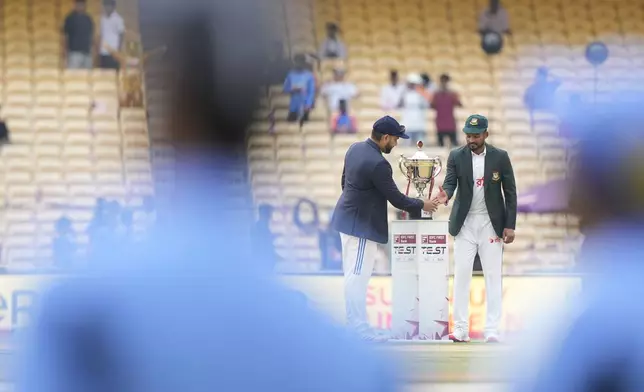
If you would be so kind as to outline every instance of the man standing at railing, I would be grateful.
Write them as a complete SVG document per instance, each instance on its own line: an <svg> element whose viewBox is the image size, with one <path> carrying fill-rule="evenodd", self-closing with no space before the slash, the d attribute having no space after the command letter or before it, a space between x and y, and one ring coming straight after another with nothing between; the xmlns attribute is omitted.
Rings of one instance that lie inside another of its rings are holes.
<svg viewBox="0 0 644 392"><path fill-rule="evenodd" d="M386 244L388 240L388 228L387 201L399 209L417 213L422 210L433 212L438 205L438 201L409 198L399 191L392 177L393 172L390 164L382 155L390 153L397 144L399 138L409 139L404 127L389 115L374 122L370 139L353 144L346 153L341 183L343 191L336 205L332 221L333 228L339 232L341 237L347 324L361 335L363 339L371 341L386 341L389 337L376 333L369 325L366 312L366 296L369 282L374 266L379 244Z"/></svg>

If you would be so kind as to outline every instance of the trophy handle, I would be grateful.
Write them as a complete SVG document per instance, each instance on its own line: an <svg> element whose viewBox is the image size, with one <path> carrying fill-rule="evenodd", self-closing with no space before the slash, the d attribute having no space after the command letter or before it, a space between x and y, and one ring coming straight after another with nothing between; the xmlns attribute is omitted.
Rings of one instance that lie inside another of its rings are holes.
<svg viewBox="0 0 644 392"><path fill-rule="evenodd" d="M442 168L442 163L440 159L441 158L436 157L436 160L438 164L439 165L435 166L436 169L434 174L433 172L433 176L434 178L438 176L441 172L443 167Z"/></svg>
<svg viewBox="0 0 644 392"><path fill-rule="evenodd" d="M405 160L404 156L401 155L401 157L399 160L399 168L400 170L407 179L410 179L409 174L409 169L405 164Z"/></svg>

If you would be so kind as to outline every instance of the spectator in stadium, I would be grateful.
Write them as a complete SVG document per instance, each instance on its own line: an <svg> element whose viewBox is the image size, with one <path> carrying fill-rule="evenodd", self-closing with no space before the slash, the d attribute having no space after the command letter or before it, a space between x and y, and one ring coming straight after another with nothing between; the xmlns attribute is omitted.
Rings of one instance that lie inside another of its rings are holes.
<svg viewBox="0 0 644 392"><path fill-rule="evenodd" d="M344 99L348 105L352 99L356 98L359 94L358 90L355 84L352 83L345 80L345 69L335 68L333 71L334 76L333 81L324 84L321 89L320 95L327 99L327 104L329 112L333 113L339 111L339 102Z"/></svg>
<svg viewBox="0 0 644 392"><path fill-rule="evenodd" d="M255 224L252 234L253 246L254 254L263 256L263 262L267 264L261 268L271 271L275 268L278 260L278 256L275 250L274 245L275 236L270 229L270 223L272 219L274 211L273 207L267 204L261 204L258 209L259 211L259 217Z"/></svg>
<svg viewBox="0 0 644 392"><path fill-rule="evenodd" d="M358 131L356 118L348 113L348 106L346 100L340 100L339 105L339 110L337 114L332 118L331 127L333 134L339 134L355 133Z"/></svg>
<svg viewBox="0 0 644 392"><path fill-rule="evenodd" d="M110 50L120 51L123 45L125 30L125 24L123 19L116 11L116 0L103 0L104 11L100 21L100 55L99 64L100 68L109 69L120 69L120 62L110 53Z"/></svg>
<svg viewBox="0 0 644 392"><path fill-rule="evenodd" d="M292 66L291 60L284 56L284 47L283 43L279 41L275 41L269 50L268 59L265 70L266 82L267 85L272 85L279 84L283 82Z"/></svg>
<svg viewBox="0 0 644 392"><path fill-rule="evenodd" d="M432 99L433 99L433 95L436 90L435 85L431 79L430 75L427 73L423 73L419 75L421 76L422 83L417 90L420 94L424 96L427 101L431 103Z"/></svg>
<svg viewBox="0 0 644 392"><path fill-rule="evenodd" d="M144 100L143 85L142 81L145 63L152 57L158 55L163 55L167 49L165 45L144 53L140 39L129 39L125 45L125 50L121 52L108 45L105 46L110 56L119 63L120 75L120 106L128 108L131 107L144 107Z"/></svg>
<svg viewBox="0 0 644 392"><path fill-rule="evenodd" d="M489 7L482 11L479 17L478 25L479 33L482 35L491 32L497 33L502 35L505 34L511 34L508 15L507 11L501 6L499 0L490 0Z"/></svg>
<svg viewBox="0 0 644 392"><path fill-rule="evenodd" d="M315 78L313 74L307 67L305 56L302 54L296 54L294 57L294 68L288 74L284 83L283 91L290 95L290 99L289 112L287 121L291 122L295 122L299 121L303 122L308 121L309 113L313 105L316 92L315 85Z"/></svg>
<svg viewBox="0 0 644 392"><path fill-rule="evenodd" d="M9 144L10 142L10 132L8 127L5 121L0 116L0 145L5 144Z"/></svg>
<svg viewBox="0 0 644 392"><path fill-rule="evenodd" d="M436 87L428 73L422 73L421 76L423 83L422 85L425 90L426 91L432 94L436 91Z"/></svg>
<svg viewBox="0 0 644 392"><path fill-rule="evenodd" d="M580 122L584 117L584 104L580 95L578 94L572 94L569 99L569 102L564 112L560 116L559 132L560 136L567 137L575 133L578 127Z"/></svg>
<svg viewBox="0 0 644 392"><path fill-rule="evenodd" d="M524 95L524 103L525 105L531 113L537 111L550 111L554 109L555 94L561 82L558 78L551 76L547 67L541 67L537 69L534 82L529 86Z"/></svg>
<svg viewBox="0 0 644 392"><path fill-rule="evenodd" d="M315 55L307 54L306 53L305 58L306 69L312 73L314 79L314 83L316 95L314 95L313 100L311 107L313 110L316 106L317 98L317 94L320 90L321 85L320 80L316 72L315 63L320 60Z"/></svg>
<svg viewBox="0 0 644 392"><path fill-rule="evenodd" d="M132 209L123 209L120 214L120 218L119 235L122 241L126 243L132 242L136 241L134 229L134 215Z"/></svg>
<svg viewBox="0 0 644 392"><path fill-rule="evenodd" d="M401 123L405 125L406 131L410 138L410 143L414 144L418 141L423 139L426 133L426 114L429 104L422 85L423 82L421 76L417 74L410 74L407 78L407 87L402 95L400 105L402 109Z"/></svg>
<svg viewBox="0 0 644 392"><path fill-rule="evenodd" d="M63 29L63 44L65 61L68 69L91 69L93 66L92 51L92 45L94 37L94 23L92 19L86 11L86 0L76 0L74 9L68 13L65 19Z"/></svg>
<svg viewBox="0 0 644 392"><path fill-rule="evenodd" d="M105 219L105 214L107 202L104 198L98 198L97 197L93 215L87 228L87 233L89 237L91 244L95 237L104 225Z"/></svg>
<svg viewBox="0 0 644 392"><path fill-rule="evenodd" d="M456 130L456 122L454 113L454 109L463 106L457 93L449 89L450 76L446 74L440 75L440 86L438 91L434 93L431 105L436 113L436 126L439 146L445 147L445 138L449 138L452 148L457 147Z"/></svg>
<svg viewBox="0 0 644 392"><path fill-rule="evenodd" d="M74 267L77 250L77 246L71 220L66 217L61 217L55 224L56 233L53 242L53 254L54 266L57 268L66 270Z"/></svg>
<svg viewBox="0 0 644 392"><path fill-rule="evenodd" d="M319 235L318 237L322 263L321 270L334 271L342 271L342 249L341 238L339 232L333 229L332 225L328 224L326 228L319 230ZM329 221L331 223L334 209L330 211Z"/></svg>
<svg viewBox="0 0 644 392"><path fill-rule="evenodd" d="M389 80L390 78L390 83L384 86L381 91L381 105L382 109L386 111L390 111L398 107L400 103L402 95L405 90L405 85L399 82L399 75L397 70L391 70Z"/></svg>
<svg viewBox="0 0 644 392"><path fill-rule="evenodd" d="M148 230L152 229L156 223L157 216L156 209L156 205L154 197L150 196L143 197L143 210L142 225Z"/></svg>
<svg viewBox="0 0 644 392"><path fill-rule="evenodd" d="M90 226L92 230L90 233L90 254L91 263L97 263L110 262L109 258L112 257L114 249L118 249L124 232L124 228L121 222L121 205L116 201L103 202L101 210L101 220L94 226Z"/></svg>
<svg viewBox="0 0 644 392"><path fill-rule="evenodd" d="M320 59L346 59L346 49L345 45L339 37L339 27L334 23L327 23L326 28L327 32L327 36L320 47L318 55Z"/></svg>

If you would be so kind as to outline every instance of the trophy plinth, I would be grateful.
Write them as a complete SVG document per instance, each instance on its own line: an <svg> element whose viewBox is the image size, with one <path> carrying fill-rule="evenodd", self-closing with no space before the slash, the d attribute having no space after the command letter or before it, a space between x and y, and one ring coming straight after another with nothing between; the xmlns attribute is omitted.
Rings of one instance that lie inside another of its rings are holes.
<svg viewBox="0 0 644 392"><path fill-rule="evenodd" d="M422 151L423 141L417 143L418 150L410 157L400 156L399 165L401 172L405 175L409 182L413 184L417 193L416 198L423 200L431 196L435 178L442 171L442 165L439 157L429 157ZM412 215L412 219L432 219L432 214L422 210L419 218ZM429 189L426 195L425 192L429 185Z"/></svg>

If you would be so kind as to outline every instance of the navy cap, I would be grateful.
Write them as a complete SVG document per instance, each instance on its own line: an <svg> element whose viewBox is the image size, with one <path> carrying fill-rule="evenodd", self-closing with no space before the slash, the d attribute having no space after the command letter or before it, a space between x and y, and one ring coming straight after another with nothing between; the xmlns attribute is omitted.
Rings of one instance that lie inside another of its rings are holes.
<svg viewBox="0 0 644 392"><path fill-rule="evenodd" d="M403 139L409 139L409 135L405 134L405 127L392 117L390 116L384 116L376 121L373 126L373 130L379 133L399 137Z"/></svg>

